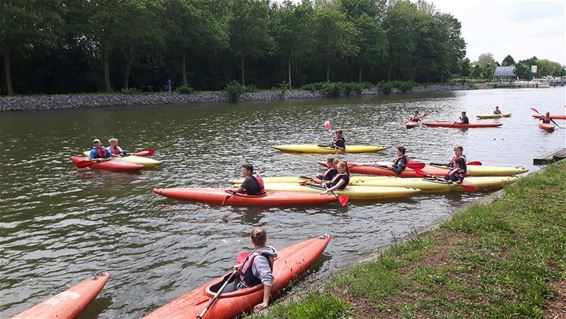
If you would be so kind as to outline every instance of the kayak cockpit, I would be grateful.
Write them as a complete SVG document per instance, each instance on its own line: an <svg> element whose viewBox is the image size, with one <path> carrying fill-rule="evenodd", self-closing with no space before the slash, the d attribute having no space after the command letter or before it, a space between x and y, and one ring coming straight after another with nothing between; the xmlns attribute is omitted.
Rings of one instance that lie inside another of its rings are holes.
<svg viewBox="0 0 566 319"><path fill-rule="evenodd" d="M235 275L234 277L230 278L231 272L223 277L214 281L209 285L205 289L205 294L210 297L214 297L214 296L226 280L230 279L231 283L236 279ZM263 289L263 285L260 284L250 288L239 289L235 291L226 293L222 293L218 298L228 298L241 296L250 294Z"/></svg>

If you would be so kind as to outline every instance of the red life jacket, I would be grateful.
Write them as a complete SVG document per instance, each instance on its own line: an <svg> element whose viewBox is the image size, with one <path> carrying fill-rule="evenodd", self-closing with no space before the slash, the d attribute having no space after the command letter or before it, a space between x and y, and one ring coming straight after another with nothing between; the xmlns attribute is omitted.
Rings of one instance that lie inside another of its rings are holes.
<svg viewBox="0 0 566 319"><path fill-rule="evenodd" d="M100 158L104 158L108 157L106 155L106 149L102 147L97 147L96 149L97 153Z"/></svg>
<svg viewBox="0 0 566 319"><path fill-rule="evenodd" d="M257 183L259 187L259 193L260 195L265 193L264 184L264 182L260 175L257 173L252 174L252 176Z"/></svg>
<svg viewBox="0 0 566 319"><path fill-rule="evenodd" d="M253 263L256 257L260 255L266 258L271 269L273 269L273 262L272 258L269 254L263 253L252 252L240 269L239 274L239 278L241 283L242 283L247 287L252 287L261 284L261 280L253 274Z"/></svg>
<svg viewBox="0 0 566 319"><path fill-rule="evenodd" d="M454 164L457 159L462 158L465 160L466 160L466 159L465 155L460 156L462 157L458 157L454 156L449 163L448 167L449 166L450 167L454 167Z"/></svg>
<svg viewBox="0 0 566 319"><path fill-rule="evenodd" d="M112 154L119 155L122 153L122 149L118 146L114 147L113 146L109 146L110 151Z"/></svg>

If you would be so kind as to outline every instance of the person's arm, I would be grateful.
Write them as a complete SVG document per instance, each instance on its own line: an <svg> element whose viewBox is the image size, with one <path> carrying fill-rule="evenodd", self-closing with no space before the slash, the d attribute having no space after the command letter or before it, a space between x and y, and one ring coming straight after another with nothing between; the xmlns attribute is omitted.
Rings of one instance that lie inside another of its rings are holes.
<svg viewBox="0 0 566 319"><path fill-rule="evenodd" d="M94 148L90 151L89 155L89 159L92 160L96 159L97 155L97 153L95 149Z"/></svg>
<svg viewBox="0 0 566 319"><path fill-rule="evenodd" d="M405 169L406 164L404 158L400 159L398 163L393 165L391 169L398 175Z"/></svg>
<svg viewBox="0 0 566 319"><path fill-rule="evenodd" d="M253 310L255 311L253 312L258 312L267 308L269 303L271 292L271 286L264 285L264 291L263 298L263 302L255 306Z"/></svg>
<svg viewBox="0 0 566 319"><path fill-rule="evenodd" d="M343 186L345 182L344 179L340 179L340 180L335 186L328 188L320 194L326 194L339 188Z"/></svg>

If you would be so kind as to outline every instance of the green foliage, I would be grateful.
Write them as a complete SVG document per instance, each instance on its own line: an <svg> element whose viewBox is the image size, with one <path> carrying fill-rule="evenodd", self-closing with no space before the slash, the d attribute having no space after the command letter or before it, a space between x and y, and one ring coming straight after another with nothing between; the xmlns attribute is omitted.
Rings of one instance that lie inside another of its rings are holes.
<svg viewBox="0 0 566 319"><path fill-rule="evenodd" d="M194 91L195 90L191 87L187 85L183 85L178 87L175 89L175 92L181 94L185 94L189 95L193 93Z"/></svg>
<svg viewBox="0 0 566 319"><path fill-rule="evenodd" d="M224 91L227 93L230 102L237 102L242 94L246 92L246 87L244 86L240 83L236 81L232 81L225 85Z"/></svg>
<svg viewBox="0 0 566 319"><path fill-rule="evenodd" d="M135 88L123 88L120 92L123 94L129 95L140 94L143 92L139 89Z"/></svg>
<svg viewBox="0 0 566 319"><path fill-rule="evenodd" d="M378 83L378 89L384 94L390 94L392 90L393 86L392 82L382 82Z"/></svg>
<svg viewBox="0 0 566 319"><path fill-rule="evenodd" d="M510 66L515 65L515 61L511 55L507 55L502 61L501 65L504 66Z"/></svg>
<svg viewBox="0 0 566 319"><path fill-rule="evenodd" d="M306 297L299 302L295 301L276 305L271 308L268 314L259 316L252 316L248 318L281 319L290 318L313 319L339 319L348 317L352 314L346 302L333 295L327 294L321 294L312 290Z"/></svg>

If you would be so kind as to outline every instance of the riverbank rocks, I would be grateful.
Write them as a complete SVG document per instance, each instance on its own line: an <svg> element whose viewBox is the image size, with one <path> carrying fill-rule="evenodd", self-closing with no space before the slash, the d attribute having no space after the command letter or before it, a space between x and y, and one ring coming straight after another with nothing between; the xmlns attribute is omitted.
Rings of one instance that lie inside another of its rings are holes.
<svg viewBox="0 0 566 319"><path fill-rule="evenodd" d="M175 104L218 103L228 102L228 96L223 91L201 91L189 95L170 92L139 94L84 94L62 95L16 96L0 96L0 111L22 111L79 108L93 108L119 106L129 106ZM278 90L265 90L267 91L248 92L241 95L240 99L246 101L267 101L323 98L323 94L319 91L295 90L288 90L283 94ZM466 86L431 85L415 87L409 92L437 92L470 89ZM363 90L362 95L378 95L383 94L376 88ZM392 94L402 93L397 89L392 89Z"/></svg>

